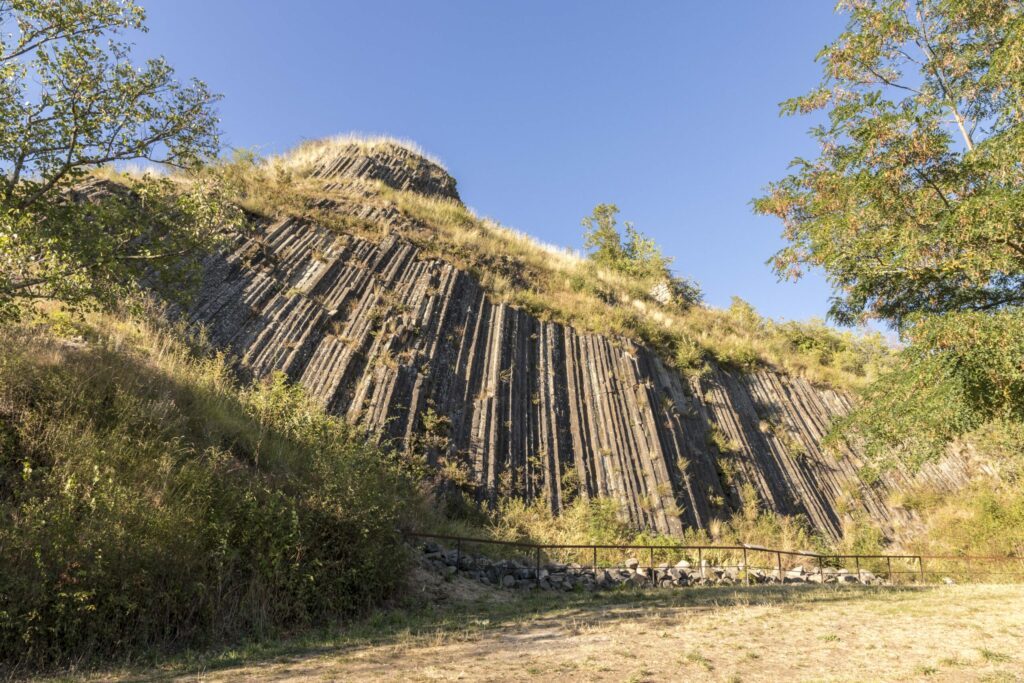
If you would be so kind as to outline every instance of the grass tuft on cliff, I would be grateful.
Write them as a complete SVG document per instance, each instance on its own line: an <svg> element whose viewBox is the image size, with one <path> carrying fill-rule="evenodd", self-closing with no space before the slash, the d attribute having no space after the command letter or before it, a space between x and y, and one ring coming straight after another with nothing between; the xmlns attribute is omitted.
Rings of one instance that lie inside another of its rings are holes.
<svg viewBox="0 0 1024 683"><path fill-rule="evenodd" d="M326 415L280 377L252 385L237 384L224 357L181 341L183 330L106 315L79 321L52 314L34 323L0 329L0 515L0 663L28 670L152 654L246 637L272 636L365 611L395 594L404 573L399 531L414 490L397 465L344 422Z"/></svg>

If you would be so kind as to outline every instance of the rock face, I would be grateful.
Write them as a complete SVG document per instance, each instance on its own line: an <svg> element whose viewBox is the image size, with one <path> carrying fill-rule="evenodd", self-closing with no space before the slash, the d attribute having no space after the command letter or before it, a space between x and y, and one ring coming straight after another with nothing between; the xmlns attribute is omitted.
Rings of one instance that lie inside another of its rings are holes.
<svg viewBox="0 0 1024 683"><path fill-rule="evenodd" d="M891 515L882 498L889 489L907 484L898 474L870 488L858 478L859 461L853 451L828 456L819 445L832 419L850 410L845 394L765 369L751 375L719 367L700 379L689 380L665 365L656 354L628 340L598 336L492 301L473 277L443 261L421 257L416 247L392 234L374 242L288 218L268 226L207 261L204 285L188 316L207 325L212 341L238 354L244 367L256 377L280 370L303 385L330 412L371 427L398 447L423 448L433 464L458 458L478 481L481 498L495 500L502 496L545 497L557 512L571 478L582 495L614 497L636 525L676 534L686 527L706 527L713 518L727 516L745 504L758 504L782 513L805 513L815 527L833 536L840 532L844 506L886 524ZM454 182L402 170L412 168L358 154L323 165L318 174L362 174L443 197L456 198ZM403 219L394 209L366 206L337 207L384 228ZM956 483L962 465L954 462L923 473L935 482Z"/></svg>
<svg viewBox="0 0 1024 683"><path fill-rule="evenodd" d="M395 189L412 191L431 196L460 201L455 180L439 165L404 147L396 145L380 145L368 146L353 142L340 149L332 149L330 153L316 160L312 173L313 177L339 181L350 179L378 180Z"/></svg>

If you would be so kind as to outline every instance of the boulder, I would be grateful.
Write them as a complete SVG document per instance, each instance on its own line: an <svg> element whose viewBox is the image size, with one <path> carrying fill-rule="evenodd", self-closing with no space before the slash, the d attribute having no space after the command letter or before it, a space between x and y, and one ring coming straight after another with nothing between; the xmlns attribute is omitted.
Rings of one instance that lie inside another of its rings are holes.
<svg viewBox="0 0 1024 683"><path fill-rule="evenodd" d="M640 573L635 573L629 577L628 583L633 586L638 587L642 587L647 585L648 583L646 576Z"/></svg>

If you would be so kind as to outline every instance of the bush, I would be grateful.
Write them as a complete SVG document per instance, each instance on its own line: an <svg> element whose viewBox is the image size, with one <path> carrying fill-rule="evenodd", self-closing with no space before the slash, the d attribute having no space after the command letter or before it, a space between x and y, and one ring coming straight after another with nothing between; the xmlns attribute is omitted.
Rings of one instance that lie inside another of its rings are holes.
<svg viewBox="0 0 1024 683"><path fill-rule="evenodd" d="M925 316L915 319L906 334L909 344L899 355L896 363L863 392L863 401L856 411L837 426L834 438L848 437L863 441L867 452L874 460L899 459L913 466L939 458L952 440L982 429L989 423L1024 424L1024 309L1010 308L996 313L950 313L940 316Z"/></svg>
<svg viewBox="0 0 1024 683"><path fill-rule="evenodd" d="M329 417L281 378L239 389L231 380L223 357L195 357L170 334L127 321L103 318L104 335L89 328L90 341L66 341L40 329L12 328L1 333L5 351L0 366L0 661L36 668L198 645L243 635L258 638L360 612L393 594L402 576L399 526L411 489L395 465L341 421Z"/></svg>

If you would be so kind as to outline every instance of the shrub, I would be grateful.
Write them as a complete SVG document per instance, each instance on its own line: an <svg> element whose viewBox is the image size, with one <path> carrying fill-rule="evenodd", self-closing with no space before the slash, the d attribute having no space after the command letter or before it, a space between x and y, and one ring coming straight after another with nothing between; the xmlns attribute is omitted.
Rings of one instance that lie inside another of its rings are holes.
<svg viewBox="0 0 1024 683"><path fill-rule="evenodd" d="M411 489L397 467L343 422L327 416L281 377L247 387L236 387L223 357L194 355L170 333L129 321L102 318L88 331L88 342L61 340L48 331L19 327L1 333L6 352L0 360L0 661L42 667L202 644L243 635L257 638L357 613L393 594L402 576L399 527Z"/></svg>
<svg viewBox="0 0 1024 683"><path fill-rule="evenodd" d="M854 437L864 442L867 453L875 459L898 458L912 465L939 458L951 440L981 429L988 423L1022 424L1024 416L1024 309L1009 308L995 313L954 313L916 318L907 331L909 344L899 355L898 362L863 392L864 400L858 409L838 426L837 435Z"/></svg>

